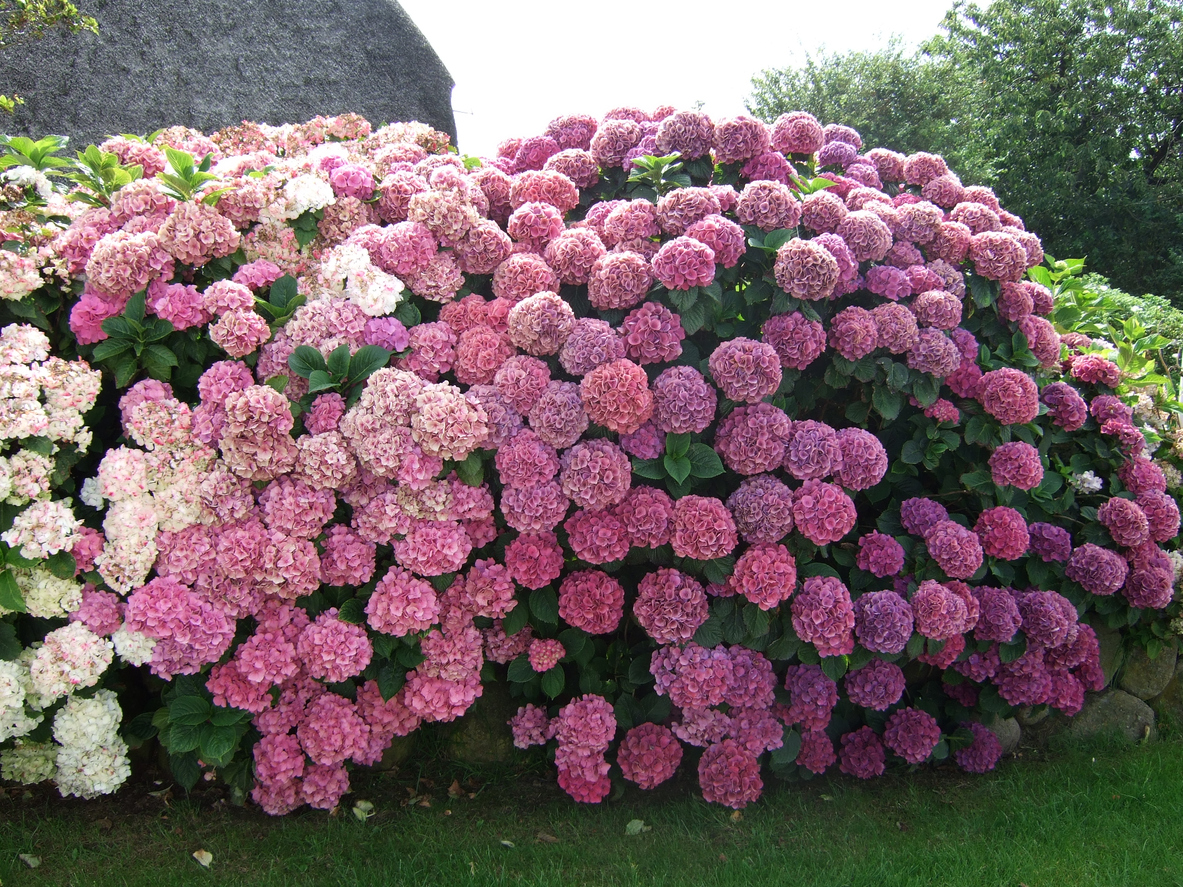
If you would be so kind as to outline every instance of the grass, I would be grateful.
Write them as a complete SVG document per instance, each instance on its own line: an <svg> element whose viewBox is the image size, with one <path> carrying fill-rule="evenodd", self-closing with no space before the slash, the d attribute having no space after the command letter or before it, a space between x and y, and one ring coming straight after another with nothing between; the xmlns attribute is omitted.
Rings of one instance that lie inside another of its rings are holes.
<svg viewBox="0 0 1183 887"><path fill-rule="evenodd" d="M360 823L346 806L337 817L309 810L278 819L211 799L218 793L171 800L125 789L118 803L63 802L46 792L0 798L0 882L6 887L25 885L351 885L764 885L1014 885L1150 885L1183 883L1183 841L1179 840L1178 815L1183 808L1183 743L1171 741L1130 748L1096 746L1006 760L995 773L973 778L951 769L894 774L866 783L841 776L792 785L773 783L762 800L738 815L695 798L692 778L647 794L634 787L599 807L578 806L565 797L547 774L501 775L481 785L468 781L459 797L448 797L449 778L464 775L440 771L435 781L402 776L366 776L346 804L365 797L376 805L374 818ZM204 871L190 855L200 848L213 854L212 866ZM625 830L631 820L642 819L649 830L630 837ZM39 856L40 866L30 870L17 854Z"/></svg>

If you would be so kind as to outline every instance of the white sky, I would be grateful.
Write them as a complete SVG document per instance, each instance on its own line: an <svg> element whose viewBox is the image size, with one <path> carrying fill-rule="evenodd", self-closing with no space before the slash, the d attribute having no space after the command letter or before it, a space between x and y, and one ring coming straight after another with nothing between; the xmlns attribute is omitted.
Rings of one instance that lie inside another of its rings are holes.
<svg viewBox="0 0 1183 887"><path fill-rule="evenodd" d="M880 48L895 33L911 46L933 35L952 0L839 0L832 2L781 0L680 0L674 2L529 0L399 0L432 45L456 81L453 98L460 150L471 155L492 154L500 139L541 135L550 119L566 114L600 114L615 106L630 105L650 110L664 103L687 109L699 100L715 119L742 113L752 76L764 68L799 64L808 52L823 48L832 52Z"/></svg>

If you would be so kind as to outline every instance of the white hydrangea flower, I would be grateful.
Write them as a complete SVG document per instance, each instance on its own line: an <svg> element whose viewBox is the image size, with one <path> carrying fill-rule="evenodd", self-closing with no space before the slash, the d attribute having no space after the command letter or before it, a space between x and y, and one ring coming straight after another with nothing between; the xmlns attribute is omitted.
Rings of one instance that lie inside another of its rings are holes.
<svg viewBox="0 0 1183 887"><path fill-rule="evenodd" d="M97 477L92 477L84 480L80 491L79 498L83 503L92 508L98 510L102 509L105 499L101 494L99 481Z"/></svg>
<svg viewBox="0 0 1183 887"><path fill-rule="evenodd" d="M402 299L405 286L401 280L375 267L371 266L367 274L351 276L346 284L345 295L368 315L374 317L386 316L392 314Z"/></svg>
<svg viewBox="0 0 1183 887"><path fill-rule="evenodd" d="M10 547L19 547L22 556L31 560L40 560L58 552L72 548L78 537L78 530L82 523L75 517L68 503L57 500L40 500L33 503L17 515L11 528L0 535L1 539Z"/></svg>
<svg viewBox="0 0 1183 887"><path fill-rule="evenodd" d="M73 695L67 701L65 706L57 712L54 720L53 733L55 740L62 745L93 748L109 744L110 740L116 737L123 713L112 690L100 690L91 698L83 698Z"/></svg>
<svg viewBox="0 0 1183 887"><path fill-rule="evenodd" d="M0 712L0 742L28 734L42 722L43 716L28 717L23 707L15 709L8 709Z"/></svg>
<svg viewBox="0 0 1183 887"><path fill-rule="evenodd" d="M1070 483L1077 492L1084 494L1093 493L1102 489L1104 481L1091 471L1086 472L1075 474L1071 478Z"/></svg>
<svg viewBox="0 0 1183 887"><path fill-rule="evenodd" d="M139 632L128 630L126 623L110 636L117 654L123 661L134 666L140 666L150 661L157 640Z"/></svg>
<svg viewBox="0 0 1183 887"><path fill-rule="evenodd" d="M316 175L306 174L294 178L285 185L283 191L286 201L285 214L289 218L296 218L308 211L315 211L335 203L335 196L329 183Z"/></svg>
<svg viewBox="0 0 1183 887"><path fill-rule="evenodd" d="M10 568L17 583L24 597L26 606L30 615L40 618L58 618L75 611L82 605L82 585L74 579L60 579L42 567L35 567L30 570L18 568Z"/></svg>
<svg viewBox="0 0 1183 887"><path fill-rule="evenodd" d="M49 178L42 172L26 165L22 165L8 168L3 174L3 178L22 188L32 187L42 200L48 199L53 193L53 187Z"/></svg>
<svg viewBox="0 0 1183 887"><path fill-rule="evenodd" d="M116 791L130 776L130 763L126 753L128 745L117 736L113 736L109 744L95 748L84 748L73 746L63 746L58 750L56 782L63 797L74 796L90 799Z"/></svg>
<svg viewBox="0 0 1183 887"><path fill-rule="evenodd" d="M43 697L52 698L65 695L76 689L94 686L113 659L113 643L92 633L82 622L75 622L47 634L43 644L36 652L30 665L30 676L34 692Z"/></svg>
<svg viewBox="0 0 1183 887"><path fill-rule="evenodd" d="M1168 557L1171 562L1173 571L1174 581L1177 584L1183 576L1183 554L1177 551L1172 550L1166 552Z"/></svg>
<svg viewBox="0 0 1183 887"><path fill-rule="evenodd" d="M56 760L58 749L53 743L24 742L19 739L13 747L0 753L0 774L4 779L23 784L35 784L54 777L56 770Z"/></svg>
<svg viewBox="0 0 1183 887"><path fill-rule="evenodd" d="M1183 474L1173 465L1164 461L1158 460L1157 463L1162 471L1168 488L1173 489L1178 489L1183 483Z"/></svg>
<svg viewBox="0 0 1183 887"><path fill-rule="evenodd" d="M27 679L27 670L19 660L17 661L0 661L0 712L12 709L23 708L25 697L25 683Z"/></svg>

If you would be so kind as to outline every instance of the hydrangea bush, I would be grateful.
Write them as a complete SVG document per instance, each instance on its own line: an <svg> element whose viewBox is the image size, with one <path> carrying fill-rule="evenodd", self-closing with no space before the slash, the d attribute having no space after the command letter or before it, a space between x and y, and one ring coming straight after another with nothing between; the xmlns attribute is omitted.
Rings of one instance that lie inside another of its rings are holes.
<svg viewBox="0 0 1183 887"><path fill-rule="evenodd" d="M570 115L479 160L453 154L445 136L416 123L374 128L352 115L278 128L244 123L209 136L179 127L90 147L69 170L52 162L54 144L8 141L8 250L0 284L13 325L2 334L17 366L77 377L40 393L52 419L63 388L75 413L46 439L84 445L88 430L73 417L94 403L96 365L107 382L91 420L98 438L90 460L58 464L55 484L78 484L79 519L40 486L20 514L4 512L8 595L0 666L5 778L56 778L64 793L110 792L126 775L111 659L157 700L121 724L127 742L160 741L181 783L223 777L272 814L338 804L353 767L376 764L395 737L464 716L490 681L505 681L521 706L511 725L516 746L551 749L561 787L580 802L602 801L617 775L647 789L695 767L705 799L738 808L760 797L767 771L790 779L839 770L862 778L948 756L969 773L992 769L1002 750L988 725L1018 708L1049 705L1070 716L1104 683L1094 625L1120 626L1150 650L1171 637L1179 470L1151 455L1160 435L1130 381L1153 386L1165 377L1111 359L1114 346L1048 321L1071 277L987 188L964 186L939 156L865 148L856 131L797 112L768 125L743 116L715 122L701 112L618 107L600 119ZM57 669L53 698L37 687L41 659ZM53 745L32 723L54 704Z"/></svg>

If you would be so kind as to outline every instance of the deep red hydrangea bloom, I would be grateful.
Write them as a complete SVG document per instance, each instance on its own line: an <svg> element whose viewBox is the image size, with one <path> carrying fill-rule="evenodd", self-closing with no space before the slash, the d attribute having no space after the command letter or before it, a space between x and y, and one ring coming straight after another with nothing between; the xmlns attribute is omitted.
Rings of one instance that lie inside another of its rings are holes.
<svg viewBox="0 0 1183 887"><path fill-rule="evenodd" d="M618 581L599 570L583 570L567 574L559 588L559 615L566 622L591 634L607 634L615 630L623 616L624 590Z"/></svg>
<svg viewBox="0 0 1183 887"><path fill-rule="evenodd" d="M905 689L905 678L900 666L875 658L866 665L848 673L844 679L844 687L851 702L856 705L878 711L885 711L901 699Z"/></svg>
<svg viewBox="0 0 1183 887"><path fill-rule="evenodd" d="M849 590L841 581L832 577L812 577L804 581L801 592L793 598L791 606L793 627L798 636L808 643L813 643L822 657L852 653L854 646L853 630L855 621Z"/></svg>
<svg viewBox="0 0 1183 887"><path fill-rule="evenodd" d="M727 579L727 586L735 593L741 595L764 610L771 610L792 596L797 581L796 560L784 545L763 543L750 546L737 561L731 576Z"/></svg>
<svg viewBox="0 0 1183 887"><path fill-rule="evenodd" d="M940 740L941 732L938 724L933 716L921 710L909 707L898 710L889 717L884 731L883 742L886 747L909 763L918 764L926 760Z"/></svg>
<svg viewBox="0 0 1183 887"><path fill-rule="evenodd" d="M840 771L863 779L867 779L883 774L885 767L885 753L883 744L878 735L868 726L863 726L857 730L843 735L841 739L840 762Z"/></svg>
<svg viewBox="0 0 1183 887"><path fill-rule="evenodd" d="M1005 505L983 510L975 524L974 530L981 542L982 549L985 554L1005 560L1014 560L1026 554L1029 544L1029 535L1025 521L1021 513ZM968 578L963 576L954 578Z"/></svg>
<svg viewBox="0 0 1183 887"><path fill-rule="evenodd" d="M807 480L793 495L793 519L797 529L814 544L823 545L840 540L852 529L857 521L857 512L851 498L837 485L817 480Z"/></svg>
<svg viewBox="0 0 1183 887"><path fill-rule="evenodd" d="M802 735L802 743L797 757L796 763L817 775L824 773L837 759L832 742L825 731L805 731Z"/></svg>
<svg viewBox="0 0 1183 887"><path fill-rule="evenodd" d="M541 588L560 576L563 564L563 553L554 534L549 532L521 534L507 545L504 557L505 564L515 582L527 588L534 589Z"/></svg>

